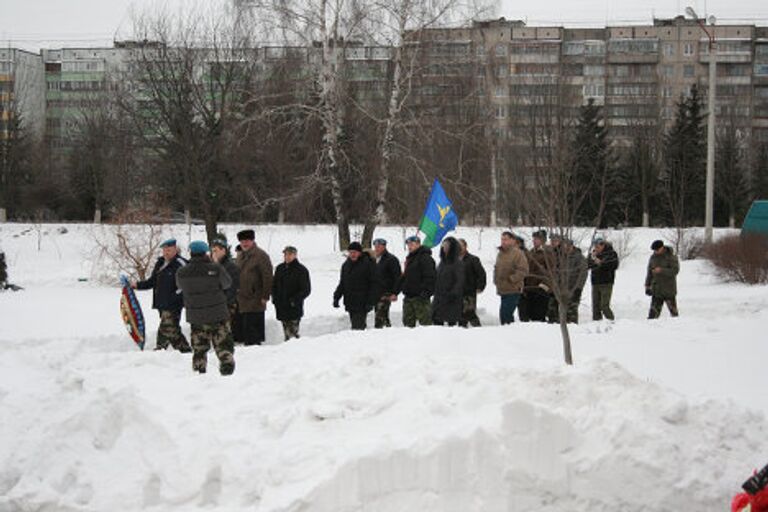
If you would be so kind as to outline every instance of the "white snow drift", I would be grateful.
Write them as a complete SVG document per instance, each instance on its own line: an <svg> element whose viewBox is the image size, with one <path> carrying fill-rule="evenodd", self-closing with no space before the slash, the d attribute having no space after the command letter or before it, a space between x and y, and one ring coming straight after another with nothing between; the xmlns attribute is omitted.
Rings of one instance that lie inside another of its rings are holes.
<svg viewBox="0 0 768 512"><path fill-rule="evenodd" d="M766 289L715 283L703 262L683 262L680 280L681 318L647 322L642 285L648 244L661 233L634 229L635 252L622 261L614 298L618 320L612 324L591 322L587 304L582 304L582 323L573 329L576 367L563 366L558 328L539 324L496 325L497 299L490 288L480 297L481 318L488 327L468 330L435 327L351 333L345 316L329 304L342 257L333 251L333 228L259 227L256 240L276 259L287 242L299 246L299 257L312 271L313 287L300 340L281 344L278 325L271 319L267 333L273 345L236 350L237 372L231 377L192 374L189 356L171 352L138 352L124 331L117 312L118 290L77 280L90 275L90 226L69 226L66 235L49 226L40 228L41 251L37 251L37 230L21 225L1 225L0 240L8 258L12 280L27 289L0 296L0 510L108 511L214 509L264 511L482 511L723 510L752 468L765 464L768 402L765 341L760 336L768 318ZM499 230L460 230L490 272ZM142 294L152 349L157 322L147 294ZM402 229L383 230L395 253L402 257ZM231 237L238 227L225 226Z"/></svg>

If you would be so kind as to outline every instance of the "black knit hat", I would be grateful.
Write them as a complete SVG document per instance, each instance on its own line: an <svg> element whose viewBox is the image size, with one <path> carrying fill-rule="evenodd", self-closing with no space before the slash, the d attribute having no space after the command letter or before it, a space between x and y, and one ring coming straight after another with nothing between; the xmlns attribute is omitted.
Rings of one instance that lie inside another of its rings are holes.
<svg viewBox="0 0 768 512"><path fill-rule="evenodd" d="M238 241L247 240L251 240L251 241L255 240L255 234L254 230L250 229L246 229L239 232L237 234Z"/></svg>
<svg viewBox="0 0 768 512"><path fill-rule="evenodd" d="M548 240L547 239L547 231L542 229L536 231L532 234L532 238L535 238L544 241Z"/></svg>
<svg viewBox="0 0 768 512"><path fill-rule="evenodd" d="M665 246L662 240L655 240L651 245L651 250L657 250Z"/></svg>
<svg viewBox="0 0 768 512"><path fill-rule="evenodd" d="M350 251L356 251L361 252L364 250L363 249L362 245L358 242L351 242L348 246L347 250Z"/></svg>

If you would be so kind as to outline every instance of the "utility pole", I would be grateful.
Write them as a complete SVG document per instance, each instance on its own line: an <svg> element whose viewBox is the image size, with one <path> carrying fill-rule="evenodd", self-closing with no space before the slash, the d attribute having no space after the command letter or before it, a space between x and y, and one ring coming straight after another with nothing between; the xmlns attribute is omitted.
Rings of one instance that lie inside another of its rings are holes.
<svg viewBox="0 0 768 512"><path fill-rule="evenodd" d="M713 212L714 178L715 140L715 102L716 80L716 48L714 28L716 20L714 16L709 16L709 30L703 19L699 18L695 11L692 7L686 7L686 14L694 19L707 36L709 40L709 71L707 145L706 178L705 235L705 243L711 243L713 239Z"/></svg>

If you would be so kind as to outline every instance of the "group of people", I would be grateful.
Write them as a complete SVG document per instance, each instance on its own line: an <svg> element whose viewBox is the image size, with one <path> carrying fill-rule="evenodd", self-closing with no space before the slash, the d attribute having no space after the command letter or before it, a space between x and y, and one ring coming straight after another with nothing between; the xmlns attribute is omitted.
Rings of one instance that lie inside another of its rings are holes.
<svg viewBox="0 0 768 512"><path fill-rule="evenodd" d="M160 312L156 349L166 349L170 346L182 352L193 352L193 370L202 373L206 372L208 351L212 346L219 359L221 373L226 376L234 371L234 344L258 345L265 341L265 312L270 299L282 324L285 340L300 337L299 329L306 299L311 293L310 275L306 267L298 261L296 248L288 245L283 251L283 261L274 271L269 255L256 245L254 230L246 229L237 234L236 258L232 257L226 237L220 235L211 244L201 241L191 242L189 261L180 255L174 238L161 243L162 253L148 279L131 283L135 289L153 289L153 308ZM339 308L343 304L354 330L366 330L368 313L374 311L374 327L391 327L390 306L403 295L403 326L411 327L418 325L481 326L477 311L477 295L485 290L487 276L480 259L469 252L466 240L447 236L439 246L439 262L435 262L431 249L423 245L417 235L405 240L408 252L401 268L400 260L387 250L387 241L378 237L367 251L358 241L349 244L333 299L333 306ZM561 305L567 322L578 323L578 309L587 277L591 273L593 320L614 319L610 301L620 259L611 244L602 238L595 239L587 258L572 240L539 230L532 234L532 248L526 249L524 238L508 230L502 233L494 268L493 281L500 299L499 317L501 325L513 323L516 310L520 321L559 322ZM645 286L647 295L652 296L648 318L658 318L665 303L673 317L677 316L676 283L679 263L671 248L656 240L652 245ZM180 329L181 308L186 309L192 335L191 347Z"/></svg>
<svg viewBox="0 0 768 512"><path fill-rule="evenodd" d="M298 260L296 247L288 246L283 250L284 260L273 272L271 258L255 242L255 231L248 229L239 232L236 258L232 257L226 237L220 235L209 245L203 241L195 241L189 244L190 260L180 256L175 238L161 243L162 255L157 261L148 279L130 283L134 289L153 289L153 308L159 311L160 323L157 335L156 350L166 349L170 346L182 352L193 352L193 370L203 374L207 368L207 353L212 346L218 358L220 373L227 376L235 370L234 344L259 345L265 341L265 313L270 297L275 306L278 319L282 321L286 340L299 337L299 322L303 314L303 302L311 292L309 272ZM191 327L192 346L182 333L180 325L182 307L186 310L186 318Z"/></svg>
<svg viewBox="0 0 768 512"><path fill-rule="evenodd" d="M387 241L382 239L373 240L373 251L365 251L359 242L352 242L348 248L348 256L342 267L339 282L334 294L334 307L340 307L342 297L353 329L365 329L368 312L375 310L375 328L390 327L389 311L392 303L403 294L403 324L408 327L419 325L480 326L477 310L477 295L486 288L486 272L478 257L469 253L466 240L447 236L439 246L439 263L433 259L431 250L423 245L416 235L405 239L408 252L402 270L398 259L387 251ZM578 324L578 311L588 274L591 278L593 320L615 320L610 301L620 258L611 243L601 238L594 239L588 258L584 256L578 246L570 239L555 235L548 239L546 230L537 230L532 237L532 249L526 249L524 238L508 230L502 233L494 268L493 281L500 299L499 319L502 325L514 322L516 310L520 321L560 322L560 304L564 305L565 322ZM679 263L672 249L659 240L652 243L645 288L652 299L648 319L658 318L665 303L674 317L678 315L676 301L676 276L679 271Z"/></svg>

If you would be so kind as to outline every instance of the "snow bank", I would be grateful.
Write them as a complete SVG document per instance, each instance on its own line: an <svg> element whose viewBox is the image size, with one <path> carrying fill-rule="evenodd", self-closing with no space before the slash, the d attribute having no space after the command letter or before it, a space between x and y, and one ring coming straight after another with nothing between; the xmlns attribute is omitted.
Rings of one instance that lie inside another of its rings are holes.
<svg viewBox="0 0 768 512"><path fill-rule="evenodd" d="M215 372L193 375L189 356L171 352L137 352L119 322L117 290L76 279L89 276L89 226L68 226L68 234L45 226L38 252L35 228L2 224L0 232L13 279L27 289L0 297L0 512L27 510L74 511L203 509L296 512L484 511L723 510L753 467L764 466L768 388L764 365L768 349L760 335L768 318L768 296L764 288L717 284L703 262L684 262L680 280L681 318L646 322L647 300L641 292L649 243L660 234L651 230L633 230L636 251L623 260L614 294L615 324L589 322L589 304L581 304L582 323L572 329L576 367L563 367L558 328L539 324L497 326L498 299L490 289L479 297L483 329L418 328L354 333L347 331L348 319L329 305L342 257L334 251L332 227L261 228L260 240L276 260L283 245L294 243L312 273L313 287L300 340L282 345L272 311L267 312L270 346L237 348L235 375L223 379ZM499 229L460 231L490 271ZM140 294L149 323L149 349L153 346L157 318L149 309L150 294ZM399 241L400 229L388 227L383 236ZM400 306L394 306L393 323L400 324ZM402 249L391 242L393 252L402 257Z"/></svg>

